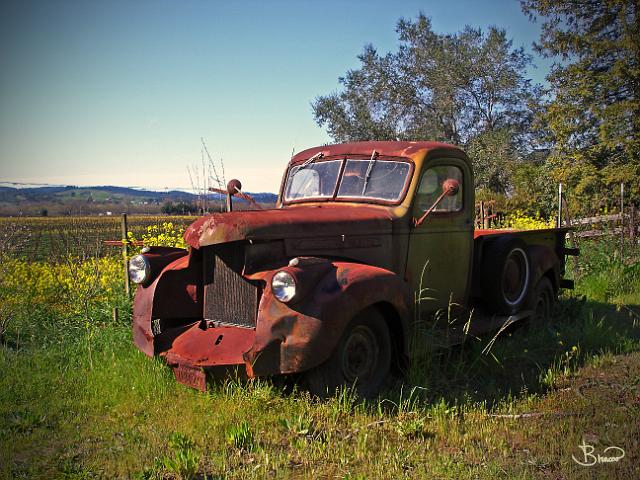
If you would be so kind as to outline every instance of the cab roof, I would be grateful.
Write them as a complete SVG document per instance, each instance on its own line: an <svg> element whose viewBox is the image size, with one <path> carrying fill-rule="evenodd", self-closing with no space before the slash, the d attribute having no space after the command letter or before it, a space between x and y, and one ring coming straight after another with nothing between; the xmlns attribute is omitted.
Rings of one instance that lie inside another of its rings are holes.
<svg viewBox="0 0 640 480"><path fill-rule="evenodd" d="M423 155L431 150L448 151L455 154L456 157L461 155L465 157L464 152L456 146L444 143L431 141L364 141L320 146L304 150L292 157L290 164L295 164L299 162L307 160L317 154L322 153L323 157L347 155L365 155L370 156L375 150L379 156L400 157L406 157L413 158L419 155Z"/></svg>

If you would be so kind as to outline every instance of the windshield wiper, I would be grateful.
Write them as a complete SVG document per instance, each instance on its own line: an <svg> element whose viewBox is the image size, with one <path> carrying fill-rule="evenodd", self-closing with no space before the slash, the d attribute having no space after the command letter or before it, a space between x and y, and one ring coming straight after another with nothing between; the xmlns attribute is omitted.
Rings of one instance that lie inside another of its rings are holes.
<svg viewBox="0 0 640 480"><path fill-rule="evenodd" d="M364 184L363 187L361 195L364 196L374 165L375 165L378 154L375 150L373 150L367 170L365 174Z"/></svg>
<svg viewBox="0 0 640 480"><path fill-rule="evenodd" d="M321 158L325 155L321 152L318 152L318 153L314 155L304 162L298 169L298 171L299 171L305 168L316 160Z"/></svg>

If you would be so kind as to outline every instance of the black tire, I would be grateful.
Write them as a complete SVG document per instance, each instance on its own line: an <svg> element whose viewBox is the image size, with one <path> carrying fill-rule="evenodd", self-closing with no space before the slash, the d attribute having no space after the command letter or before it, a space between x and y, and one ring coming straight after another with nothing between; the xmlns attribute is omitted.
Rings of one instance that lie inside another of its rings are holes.
<svg viewBox="0 0 640 480"><path fill-rule="evenodd" d="M524 242L518 239L499 240L487 245L482 264L483 297L487 305L493 313L508 315L514 314L521 310L526 303L529 297L531 270L531 262Z"/></svg>
<svg viewBox="0 0 640 480"><path fill-rule="evenodd" d="M383 316L376 308L370 307L354 317L345 330L336 348L328 360L305 374L306 384L311 394L323 398L334 395L337 389L344 387L354 388L356 394L362 398L373 398L381 391L390 375L392 351L392 345L389 331Z"/></svg>
<svg viewBox="0 0 640 480"><path fill-rule="evenodd" d="M547 322L551 319L554 305L557 300L557 297L552 284L548 277L544 276L538 282L530 297L528 308L534 311L531 318L533 324L539 324L543 322Z"/></svg>

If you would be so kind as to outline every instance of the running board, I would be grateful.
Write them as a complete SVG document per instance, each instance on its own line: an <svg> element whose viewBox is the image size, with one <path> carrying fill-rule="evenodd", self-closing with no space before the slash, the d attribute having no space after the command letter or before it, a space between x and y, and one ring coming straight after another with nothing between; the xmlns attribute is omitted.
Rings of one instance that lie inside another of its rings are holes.
<svg viewBox="0 0 640 480"><path fill-rule="evenodd" d="M491 333L498 336L506 329L511 326L532 316L534 310L524 310L513 315L507 316L491 315L475 312L467 322L459 324L448 325L448 328L434 328L431 333L438 337L435 344L444 348L459 345L467 341L471 338L480 337Z"/></svg>

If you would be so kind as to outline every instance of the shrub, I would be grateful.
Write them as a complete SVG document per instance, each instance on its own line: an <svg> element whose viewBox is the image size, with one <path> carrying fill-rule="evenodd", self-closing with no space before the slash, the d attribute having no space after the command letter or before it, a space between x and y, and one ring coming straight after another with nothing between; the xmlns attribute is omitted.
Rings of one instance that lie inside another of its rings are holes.
<svg viewBox="0 0 640 480"><path fill-rule="evenodd" d="M161 224L148 226L145 233L143 233L141 239L145 246L161 246L183 248L187 248L186 242L184 240L183 235L185 229L175 225L171 222L164 222ZM133 242L139 241L132 232L128 232L128 241Z"/></svg>
<svg viewBox="0 0 640 480"><path fill-rule="evenodd" d="M555 228L555 218L545 219L538 214L531 216L526 214L519 210L516 210L515 212L508 215L503 223L500 227L505 228L521 230L531 230L551 228Z"/></svg>

